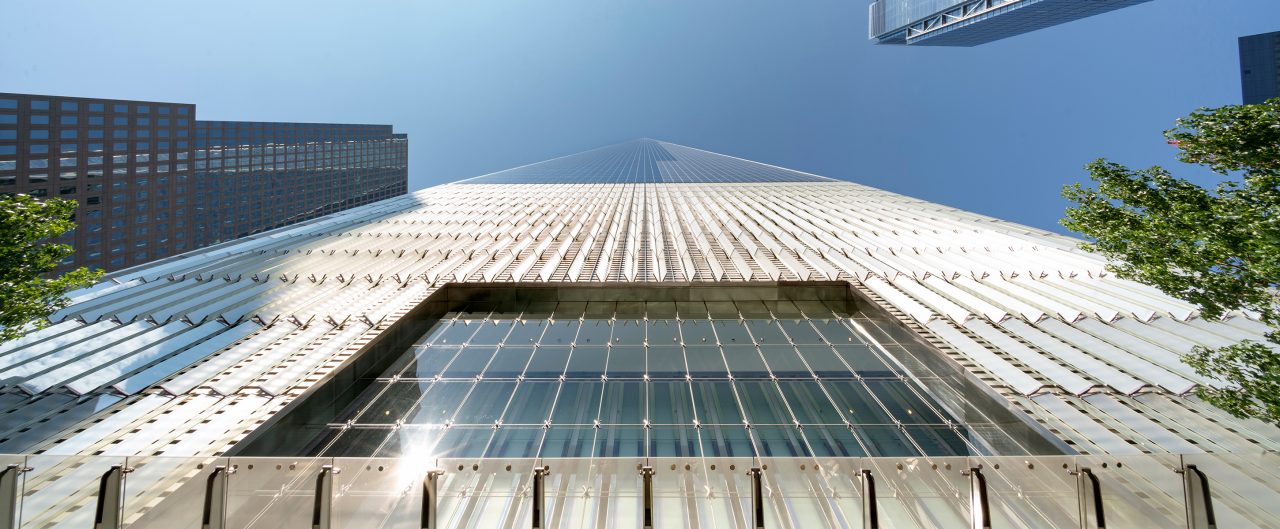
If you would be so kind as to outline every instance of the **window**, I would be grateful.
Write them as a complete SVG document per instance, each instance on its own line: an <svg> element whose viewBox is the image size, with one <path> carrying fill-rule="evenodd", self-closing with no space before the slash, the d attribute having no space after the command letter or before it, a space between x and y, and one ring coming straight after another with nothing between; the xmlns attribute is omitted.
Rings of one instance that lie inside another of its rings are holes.
<svg viewBox="0 0 1280 529"><path fill-rule="evenodd" d="M78 131L74 130L60 130L60 138L65 139L74 139L78 137Z"/></svg>
<svg viewBox="0 0 1280 529"><path fill-rule="evenodd" d="M60 107L62 111L78 111L78 103L70 101L61 102Z"/></svg>
<svg viewBox="0 0 1280 529"><path fill-rule="evenodd" d="M71 115L65 115L60 117L59 123L62 125L77 125L77 116Z"/></svg>
<svg viewBox="0 0 1280 529"><path fill-rule="evenodd" d="M12 140L16 139L16 130L8 129L0 129L0 140Z"/></svg>
<svg viewBox="0 0 1280 529"><path fill-rule="evenodd" d="M60 153L75 153L77 150L77 144L73 143L64 143L60 145Z"/></svg>
<svg viewBox="0 0 1280 529"><path fill-rule="evenodd" d="M97 125L99 126L104 125L104 118L101 116L90 116L87 122L91 125Z"/></svg>
<svg viewBox="0 0 1280 529"><path fill-rule="evenodd" d="M0 145L0 155L15 155L17 150L16 145Z"/></svg>
<svg viewBox="0 0 1280 529"><path fill-rule="evenodd" d="M104 103L89 103L89 112L104 112Z"/></svg>
<svg viewBox="0 0 1280 529"><path fill-rule="evenodd" d="M64 195L75 194L77 190L76 186L64 186L60 188L59 193L60 195Z"/></svg>
<svg viewBox="0 0 1280 529"><path fill-rule="evenodd" d="M136 108L137 113L145 114L150 112L150 107L147 105L138 105Z"/></svg>
<svg viewBox="0 0 1280 529"><path fill-rule="evenodd" d="M17 124L17 116L13 114L0 114L0 124Z"/></svg>
<svg viewBox="0 0 1280 529"><path fill-rule="evenodd" d="M48 144L32 144L29 148L29 154L48 154Z"/></svg>
<svg viewBox="0 0 1280 529"><path fill-rule="evenodd" d="M10 99L0 98L0 109L17 109L17 101L14 99Z"/></svg>
<svg viewBox="0 0 1280 529"><path fill-rule="evenodd" d="M149 126L150 124L150 118L140 117L135 120L137 126Z"/></svg>
<svg viewBox="0 0 1280 529"><path fill-rule="evenodd" d="M45 140L49 139L49 130L30 130L29 133L29 138L36 140Z"/></svg>
<svg viewBox="0 0 1280 529"><path fill-rule="evenodd" d="M49 101L45 100L32 100L30 103L30 108L33 110L50 110Z"/></svg>
<svg viewBox="0 0 1280 529"><path fill-rule="evenodd" d="M113 112L120 113L128 113L128 106L124 104L113 104Z"/></svg>

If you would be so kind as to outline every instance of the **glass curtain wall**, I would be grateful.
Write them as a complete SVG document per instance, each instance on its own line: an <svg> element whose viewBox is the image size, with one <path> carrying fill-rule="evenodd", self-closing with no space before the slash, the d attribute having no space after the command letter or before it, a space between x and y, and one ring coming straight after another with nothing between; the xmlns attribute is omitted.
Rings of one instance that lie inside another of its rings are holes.
<svg viewBox="0 0 1280 529"><path fill-rule="evenodd" d="M331 423L323 444L311 450L327 456L463 458L588 457L735 457L968 455L985 451L967 440L968 429L927 397L915 381L884 355L884 349L856 328L877 324L862 314L847 312L843 303L787 300L635 303L565 301L529 303L515 310L495 310L490 303L467 304L445 315Z"/></svg>

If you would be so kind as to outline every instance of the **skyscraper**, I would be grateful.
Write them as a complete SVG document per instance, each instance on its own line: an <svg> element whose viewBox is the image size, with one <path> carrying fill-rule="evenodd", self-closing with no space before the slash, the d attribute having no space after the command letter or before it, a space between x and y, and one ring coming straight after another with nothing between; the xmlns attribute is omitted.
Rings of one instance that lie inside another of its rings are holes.
<svg viewBox="0 0 1280 529"><path fill-rule="evenodd" d="M938 46L974 46L1130 6L1151 0L874 0L869 7L869 37L880 44L933 45Z"/></svg>
<svg viewBox="0 0 1280 529"><path fill-rule="evenodd" d="M59 197L78 201L77 230L65 238L77 251L57 272L80 266L117 270L407 192L407 138L384 125L354 125L197 121L195 104L183 104L0 93L0 193L23 193L38 197Z"/></svg>
<svg viewBox="0 0 1280 529"><path fill-rule="evenodd" d="M1241 75L1242 96L1244 104L1258 104L1270 99L1280 97L1280 31L1242 37L1238 39Z"/></svg>
<svg viewBox="0 0 1280 529"><path fill-rule="evenodd" d="M1107 273L1101 258L1079 251L1071 238L851 183L653 140L637 140L411 193L118 273L78 293L48 328L0 346L0 452L26 471L19 493L24 526L79 527L96 515L128 521L133 528L199 526L202 516L226 527L520 527L670 526L719 527L1092 527L1103 509L1112 526L1179 526L1209 518L1262 525L1279 516L1280 428L1233 417L1193 396L1194 389L1211 383L1178 360L1191 347L1260 337L1266 326L1241 312L1216 321L1199 317L1195 307Z"/></svg>

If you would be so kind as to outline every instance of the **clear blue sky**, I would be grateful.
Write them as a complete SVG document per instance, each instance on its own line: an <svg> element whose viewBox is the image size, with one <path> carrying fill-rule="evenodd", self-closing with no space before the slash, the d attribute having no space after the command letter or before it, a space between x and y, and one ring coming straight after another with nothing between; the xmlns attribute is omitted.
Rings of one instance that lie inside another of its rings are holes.
<svg viewBox="0 0 1280 529"><path fill-rule="evenodd" d="M1160 0L975 48L909 48L871 45L866 38L867 0L624 0L296 2L205 2L4 0L0 36L0 91L187 102L205 119L388 123L410 135L410 189L417 189L638 137L650 137L858 182L1060 232L1061 185L1086 178L1081 165L1100 155L1131 165L1175 164L1160 132L1193 108L1240 102L1236 37L1280 29L1280 0Z"/></svg>

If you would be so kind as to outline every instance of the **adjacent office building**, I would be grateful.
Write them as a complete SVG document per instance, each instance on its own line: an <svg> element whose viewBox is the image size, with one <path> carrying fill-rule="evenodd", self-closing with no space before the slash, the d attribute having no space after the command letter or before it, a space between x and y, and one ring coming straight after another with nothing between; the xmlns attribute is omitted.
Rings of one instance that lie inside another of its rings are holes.
<svg viewBox="0 0 1280 529"><path fill-rule="evenodd" d="M58 197L78 201L77 230L65 238L77 251L58 271L80 266L117 270L405 193L407 189L407 139L389 126L207 121L196 121L196 105L185 104L0 93L0 193L22 193L37 197Z"/></svg>
<svg viewBox="0 0 1280 529"><path fill-rule="evenodd" d="M733 527L1102 527L1158 527L1263 527L1280 517L1280 427L1230 416L1194 396L1196 388L1220 383L1199 375L1178 359L1191 348L1261 338L1268 328L1245 312L1207 320L1193 306L1107 273L1103 258L1080 251L1072 238L868 187L659 141L638 140L395 197L113 274L52 317L52 326L0 346L0 451L22 527L87 527L99 518L132 527Z"/></svg>
<svg viewBox="0 0 1280 529"><path fill-rule="evenodd" d="M1151 0L874 0L869 7L869 37L879 44L894 44L948 46L974 46L1084 18L1145 2Z"/></svg>
<svg viewBox="0 0 1280 529"><path fill-rule="evenodd" d="M1280 31L1242 37L1238 39L1240 62L1242 94L1244 104L1260 104L1270 99L1280 97Z"/></svg>

